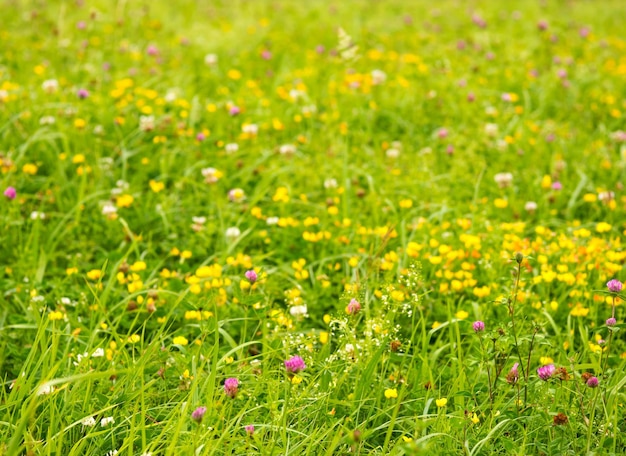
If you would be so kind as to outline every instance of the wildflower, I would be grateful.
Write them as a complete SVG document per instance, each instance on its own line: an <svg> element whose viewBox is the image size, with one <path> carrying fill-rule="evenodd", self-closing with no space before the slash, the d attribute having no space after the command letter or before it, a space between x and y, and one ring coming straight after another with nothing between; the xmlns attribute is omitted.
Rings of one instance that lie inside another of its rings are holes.
<svg viewBox="0 0 626 456"><path fill-rule="evenodd" d="M513 175L510 173L499 173L494 176L495 183L496 182L500 189L501 188L506 188L510 186L513 180Z"/></svg>
<svg viewBox="0 0 626 456"><path fill-rule="evenodd" d="M258 277L257 273L252 269L247 271L244 274L246 278L250 283L254 283L257 281Z"/></svg>
<svg viewBox="0 0 626 456"><path fill-rule="evenodd" d="M82 89L82 88L78 90L77 93L78 98L82 99L86 99L89 95L89 93L86 89Z"/></svg>
<svg viewBox="0 0 626 456"><path fill-rule="evenodd" d="M155 121L154 116L140 116L139 123L139 127L141 131L148 132L154 130L155 126Z"/></svg>
<svg viewBox="0 0 626 456"><path fill-rule="evenodd" d="M207 168L204 168L200 171L205 179L205 183L211 184L217 182L223 175L223 173L215 168L211 167Z"/></svg>
<svg viewBox="0 0 626 456"><path fill-rule="evenodd" d="M207 410L208 409L204 406L200 406L193 411L191 415L192 420L193 420L198 423L202 423L201 422Z"/></svg>
<svg viewBox="0 0 626 456"><path fill-rule="evenodd" d="M558 191L562 190L563 187L561 182L557 181L556 181L552 183L551 188L556 191Z"/></svg>
<svg viewBox="0 0 626 456"><path fill-rule="evenodd" d="M516 369L519 367L519 363L515 363L509 372L506 376L506 380L508 384L513 385L515 385L519 379L519 371Z"/></svg>
<svg viewBox="0 0 626 456"><path fill-rule="evenodd" d="M101 419L100 423L101 427L105 427L109 425L110 424L114 424L115 422L114 418L112 417L105 417Z"/></svg>
<svg viewBox="0 0 626 456"><path fill-rule="evenodd" d="M10 186L6 188L4 192L4 196L11 200L15 199L17 195L17 192L15 188Z"/></svg>
<svg viewBox="0 0 626 456"><path fill-rule="evenodd" d="M619 293L622 289L622 285L623 285L620 281L616 279L612 279L606 284L609 291L615 293Z"/></svg>
<svg viewBox="0 0 626 456"><path fill-rule="evenodd" d="M307 316L307 314L308 310L306 305L297 305L290 307L289 311L292 316L295 317L302 317Z"/></svg>
<svg viewBox="0 0 626 456"><path fill-rule="evenodd" d="M591 388L595 388L598 386L599 382L598 378L594 376L592 376L586 381L586 385Z"/></svg>
<svg viewBox="0 0 626 456"><path fill-rule="evenodd" d="M477 333L483 332L485 330L485 326L484 322L480 321L475 321L472 326L474 331Z"/></svg>
<svg viewBox="0 0 626 456"><path fill-rule="evenodd" d="M57 80L55 79L49 79L42 82L42 88L46 93L51 94L57 92L59 88L59 84Z"/></svg>
<svg viewBox="0 0 626 456"><path fill-rule="evenodd" d="M349 303L346 308L346 313L351 315L355 315L356 314L361 310L361 306L359 302L355 299L351 299Z"/></svg>
<svg viewBox="0 0 626 456"><path fill-rule="evenodd" d="M293 155L296 151L296 147L292 144L283 144L285 145L281 145L279 149L279 153L282 155Z"/></svg>
<svg viewBox="0 0 626 456"><path fill-rule="evenodd" d="M232 106L229 110L229 114L232 116L236 116L237 115L241 112L240 108L236 106Z"/></svg>
<svg viewBox="0 0 626 456"><path fill-rule="evenodd" d="M88 416L81 420L81 424L86 427L91 427L95 426L96 422L93 416Z"/></svg>
<svg viewBox="0 0 626 456"><path fill-rule="evenodd" d="M306 366L303 359L299 356L295 355L289 359L284 361L285 369L290 373L297 373L304 370Z"/></svg>
<svg viewBox="0 0 626 456"><path fill-rule="evenodd" d="M385 83L387 79L387 74L381 70L377 69L376 69L371 72L372 84L373 85L380 85Z"/></svg>
<svg viewBox="0 0 626 456"><path fill-rule="evenodd" d="M217 55L213 53L208 53L210 54L205 55L204 59L204 63L209 66L211 66L215 65L218 61L218 57Z"/></svg>
<svg viewBox="0 0 626 456"><path fill-rule="evenodd" d="M555 373L555 366L552 364L547 364L549 365L542 366L537 369L538 376L543 380L546 381Z"/></svg>
<svg viewBox="0 0 626 456"><path fill-rule="evenodd" d="M447 398L440 398L435 400L437 407L441 408L446 406L448 401Z"/></svg>
<svg viewBox="0 0 626 456"><path fill-rule="evenodd" d="M46 383L42 384L37 390L37 394L38 396L52 394L50 393L54 392L55 388L53 385Z"/></svg>
<svg viewBox="0 0 626 456"><path fill-rule="evenodd" d="M227 378L224 384L224 391L225 393L228 397L235 398L236 395L238 391L239 382L237 378Z"/></svg>
<svg viewBox="0 0 626 456"><path fill-rule="evenodd" d="M395 388L391 389L386 389L384 393L385 398L390 399L399 397L398 396L397 389Z"/></svg>
<svg viewBox="0 0 626 456"><path fill-rule="evenodd" d="M568 423L568 418L564 413L560 412L558 414L554 416L553 421L553 425L557 426L560 425L564 425Z"/></svg>
<svg viewBox="0 0 626 456"><path fill-rule="evenodd" d="M239 145L236 143L229 143L225 145L225 150L227 154L231 154L237 152L239 149Z"/></svg>
<svg viewBox="0 0 626 456"><path fill-rule="evenodd" d="M536 211L538 207L537 203L533 201L530 201L525 204L525 210L528 212L532 213Z"/></svg>
<svg viewBox="0 0 626 456"><path fill-rule="evenodd" d="M229 240L233 240L237 238L241 235L241 230L237 227L231 227L226 230L225 235Z"/></svg>
<svg viewBox="0 0 626 456"><path fill-rule="evenodd" d="M252 436L254 434L255 430L255 429L254 425L250 424L251 425L246 425L244 429L245 429L246 433L248 436Z"/></svg>
<svg viewBox="0 0 626 456"><path fill-rule="evenodd" d="M231 189L228 193L228 199L232 202L238 203L243 201L246 197L245 194L244 190L243 190L239 188L234 188L236 189Z"/></svg>
<svg viewBox="0 0 626 456"><path fill-rule="evenodd" d="M610 327L613 326L617 325L615 324L617 323L615 318L613 317L606 319L606 325Z"/></svg>
<svg viewBox="0 0 626 456"><path fill-rule="evenodd" d="M173 338L173 343L176 345L184 346L188 345L188 340L183 336L178 336Z"/></svg>

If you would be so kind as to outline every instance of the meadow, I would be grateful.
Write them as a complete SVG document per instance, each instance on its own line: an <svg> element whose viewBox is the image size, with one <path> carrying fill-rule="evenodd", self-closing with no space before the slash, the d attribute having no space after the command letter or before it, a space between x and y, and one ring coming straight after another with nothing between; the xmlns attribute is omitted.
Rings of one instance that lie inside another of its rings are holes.
<svg viewBox="0 0 626 456"><path fill-rule="evenodd" d="M626 221L626 40L623 34L626 12L621 1L441 1L141 0L0 0L0 332L0 455L416 455L601 455L626 453L626 392L623 293Z"/></svg>

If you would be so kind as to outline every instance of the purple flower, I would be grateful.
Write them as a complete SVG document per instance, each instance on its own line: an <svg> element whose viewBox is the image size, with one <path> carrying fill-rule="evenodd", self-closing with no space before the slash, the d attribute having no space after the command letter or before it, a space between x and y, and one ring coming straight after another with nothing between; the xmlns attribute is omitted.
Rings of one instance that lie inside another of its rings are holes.
<svg viewBox="0 0 626 456"><path fill-rule="evenodd" d="M538 376L543 380L546 381L555 373L555 366L552 364L548 364L537 369Z"/></svg>
<svg viewBox="0 0 626 456"><path fill-rule="evenodd" d="M563 187L561 183L562 182L556 181L553 183L552 184L552 189L558 191L562 190Z"/></svg>
<svg viewBox="0 0 626 456"><path fill-rule="evenodd" d="M229 114L232 116L236 116L236 115L240 114L241 111L239 107L237 106L232 106L229 110Z"/></svg>
<svg viewBox="0 0 626 456"><path fill-rule="evenodd" d="M196 135L196 139L198 142L202 142L203 141L206 139L206 135L203 133L201 132Z"/></svg>
<svg viewBox="0 0 626 456"><path fill-rule="evenodd" d="M234 398L236 395L238 391L239 382L237 378L227 378L224 384L224 391L226 395L232 398Z"/></svg>
<svg viewBox="0 0 626 456"><path fill-rule="evenodd" d="M89 94L88 90L84 89L79 89L77 92L77 94L78 98L82 99L86 99L89 95Z"/></svg>
<svg viewBox="0 0 626 456"><path fill-rule="evenodd" d="M475 321L472 326L474 331L477 333L483 332L485 330L485 326L484 322L480 321Z"/></svg>
<svg viewBox="0 0 626 456"><path fill-rule="evenodd" d="M200 406L193 411L191 415L192 420L196 421L197 423L201 422L207 410L208 409L204 406Z"/></svg>
<svg viewBox="0 0 626 456"><path fill-rule="evenodd" d="M299 356L295 355L289 359L284 361L285 369L290 373L297 373L305 369L306 365L303 359Z"/></svg>
<svg viewBox="0 0 626 456"><path fill-rule="evenodd" d="M361 309L361 305L360 304L357 300L353 298L349 303L346 308L346 313L353 315L357 314Z"/></svg>
<svg viewBox="0 0 626 456"><path fill-rule="evenodd" d="M261 53L261 57L265 60L270 60L272 57L272 53L268 50L263 50Z"/></svg>
<svg viewBox="0 0 626 456"><path fill-rule="evenodd" d="M250 283L254 283L256 282L258 278L258 274L252 269L247 271L244 274L246 278Z"/></svg>
<svg viewBox="0 0 626 456"><path fill-rule="evenodd" d="M616 324L617 323L615 318L613 317L611 317L606 320L606 325L609 326L615 326Z"/></svg>
<svg viewBox="0 0 626 456"><path fill-rule="evenodd" d="M11 186L8 186L4 192L4 196L11 200L15 199L17 195L17 192L15 188Z"/></svg>
<svg viewBox="0 0 626 456"><path fill-rule="evenodd" d="M613 279L606 283L608 290L614 293L619 293L622 289L622 284L619 280L615 279Z"/></svg>
<svg viewBox="0 0 626 456"><path fill-rule="evenodd" d="M592 388L596 388L598 386L599 382L598 378L594 376L589 378L586 383L588 387Z"/></svg>
<svg viewBox="0 0 626 456"><path fill-rule="evenodd" d="M506 380L508 383L512 385L517 383L519 379L519 373L518 369L519 363L515 363L507 375Z"/></svg>
<svg viewBox="0 0 626 456"><path fill-rule="evenodd" d="M254 425L250 424L245 426L245 430L248 436L252 436L254 433L255 429Z"/></svg>
<svg viewBox="0 0 626 456"><path fill-rule="evenodd" d="M146 50L147 55L152 56L157 56L159 53L159 51L157 47L153 45L149 45Z"/></svg>
<svg viewBox="0 0 626 456"><path fill-rule="evenodd" d="M548 26L548 23L544 20L542 20L538 22L537 26L540 31L544 31L547 30Z"/></svg>

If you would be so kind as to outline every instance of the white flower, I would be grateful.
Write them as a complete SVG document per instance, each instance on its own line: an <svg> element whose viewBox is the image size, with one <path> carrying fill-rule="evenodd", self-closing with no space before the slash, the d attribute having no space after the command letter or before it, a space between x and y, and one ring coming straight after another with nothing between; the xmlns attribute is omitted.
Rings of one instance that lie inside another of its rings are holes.
<svg viewBox="0 0 626 456"><path fill-rule="evenodd" d="M492 116L494 117L497 116L498 112L498 111L495 107L491 106L490 106L485 109L486 116Z"/></svg>
<svg viewBox="0 0 626 456"><path fill-rule="evenodd" d="M154 116L140 116L139 123L139 127L141 131L148 132L154 129L155 127L155 121Z"/></svg>
<svg viewBox="0 0 626 456"><path fill-rule="evenodd" d="M353 354L355 350L355 348L353 344L348 343L345 347L345 352L348 354Z"/></svg>
<svg viewBox="0 0 626 456"><path fill-rule="evenodd" d="M95 426L96 422L92 415L87 417L85 417L81 422L82 425L87 427L91 427Z"/></svg>
<svg viewBox="0 0 626 456"><path fill-rule="evenodd" d="M7 90L1 89L0 92L0 101L4 101L3 102L7 101L9 97L9 93Z"/></svg>
<svg viewBox="0 0 626 456"><path fill-rule="evenodd" d="M386 155L388 158L392 158L394 159L400 156L400 150L395 148L390 148L386 150Z"/></svg>
<svg viewBox="0 0 626 456"><path fill-rule="evenodd" d="M279 220L279 217L272 216L274 217L268 217L266 221L267 225L274 225L278 224Z"/></svg>
<svg viewBox="0 0 626 456"><path fill-rule="evenodd" d="M105 352L103 348L98 348L92 353L91 357L94 358L104 357Z"/></svg>
<svg viewBox="0 0 626 456"><path fill-rule="evenodd" d="M214 183L218 181L221 175L221 174L216 168L210 167L208 168L202 168L201 172L205 179L205 183L210 183L208 184Z"/></svg>
<svg viewBox="0 0 626 456"><path fill-rule="evenodd" d="M47 93L53 93L57 92L59 88L59 84L57 80L55 79L51 79L43 81L42 85L42 89Z"/></svg>
<svg viewBox="0 0 626 456"><path fill-rule="evenodd" d="M38 396L43 395L52 394L50 393L54 392L55 388L54 386L48 383L44 383L37 389L37 393L36 393Z"/></svg>
<svg viewBox="0 0 626 456"><path fill-rule="evenodd" d="M213 53L210 53L206 55L204 59L205 64L210 66L215 65L218 61L218 57L217 55Z"/></svg>
<svg viewBox="0 0 626 456"><path fill-rule="evenodd" d="M380 85L386 82L387 78L387 74L383 71L378 69L376 69L371 72L372 84L375 85Z"/></svg>
<svg viewBox="0 0 626 456"><path fill-rule="evenodd" d="M111 201L105 201L102 207L102 214L106 216L109 216L117 213L118 209Z"/></svg>
<svg viewBox="0 0 626 456"><path fill-rule="evenodd" d="M237 152L239 149L239 147L237 143L229 143L225 145L225 152L229 154Z"/></svg>
<svg viewBox="0 0 626 456"><path fill-rule="evenodd" d="M115 422L115 421L113 417L104 417L106 418L102 418L100 422L101 427L105 427L109 425L110 424L114 424Z"/></svg>
<svg viewBox="0 0 626 456"><path fill-rule="evenodd" d="M291 89L289 93L290 99L291 97L294 101L304 97L305 96L305 92L295 89Z"/></svg>
<svg viewBox="0 0 626 456"><path fill-rule="evenodd" d="M107 452L105 456L115 456L119 453L118 452L115 448L114 450L109 450L111 451Z"/></svg>
<svg viewBox="0 0 626 456"><path fill-rule="evenodd" d="M616 197L615 196L614 192L610 191L606 191L604 192L600 192L598 195L598 199L603 202L612 200Z"/></svg>
<svg viewBox="0 0 626 456"><path fill-rule="evenodd" d="M508 173L499 173L494 176L494 179L497 184L500 188L505 188L510 186L513 180L513 176L512 174L507 172Z"/></svg>
<svg viewBox="0 0 626 456"><path fill-rule="evenodd" d="M498 125L493 123L487 123L485 126L485 132L487 136L494 137L498 134Z"/></svg>
<svg viewBox="0 0 626 456"><path fill-rule="evenodd" d="M202 225L206 223L206 217L200 216L201 217L195 216L192 218L193 223L196 224Z"/></svg>
<svg viewBox="0 0 626 456"><path fill-rule="evenodd" d="M225 235L229 240L233 240L237 238L241 235L241 230L237 227L231 227L226 230Z"/></svg>
<svg viewBox="0 0 626 456"><path fill-rule="evenodd" d="M290 144L283 144L285 145L281 145L279 149L279 153L283 155L290 155L295 153L296 152L296 148L294 145Z"/></svg>
<svg viewBox="0 0 626 456"><path fill-rule="evenodd" d="M55 124L56 120L57 119L53 116L42 116L39 121L40 125L51 125Z"/></svg>
<svg viewBox="0 0 626 456"><path fill-rule="evenodd" d="M538 207L537 203L533 201L530 201L525 204L525 210L529 212L534 212Z"/></svg>
<svg viewBox="0 0 626 456"><path fill-rule="evenodd" d="M164 100L168 103L172 103L178 98L176 90L175 90L171 89L173 90L168 90L165 96L164 95Z"/></svg>
<svg viewBox="0 0 626 456"><path fill-rule="evenodd" d="M258 126L255 124L246 124L242 126L242 132L246 134L253 135L257 135L258 131Z"/></svg>
<svg viewBox="0 0 626 456"><path fill-rule="evenodd" d="M308 316L307 315L307 310L308 310L306 305L298 305L296 306L292 306L289 310L290 314L294 317Z"/></svg>
<svg viewBox="0 0 626 456"><path fill-rule="evenodd" d="M327 189L336 188L338 184L337 183L336 179L332 178L329 178L324 181L324 187Z"/></svg>
<svg viewBox="0 0 626 456"><path fill-rule="evenodd" d="M93 130L93 134L99 136L103 134L104 134L104 127L101 125L96 125Z"/></svg>
<svg viewBox="0 0 626 456"><path fill-rule="evenodd" d="M33 211L30 215L30 219L35 220L39 219L42 220L46 218L46 214L42 212L37 211Z"/></svg>

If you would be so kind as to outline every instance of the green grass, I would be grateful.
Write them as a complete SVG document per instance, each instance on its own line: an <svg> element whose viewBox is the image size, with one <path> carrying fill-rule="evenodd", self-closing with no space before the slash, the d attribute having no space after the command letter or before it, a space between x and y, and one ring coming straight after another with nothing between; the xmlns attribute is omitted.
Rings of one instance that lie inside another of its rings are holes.
<svg viewBox="0 0 626 456"><path fill-rule="evenodd" d="M623 186L626 171L624 21L622 2L493 2L318 1L34 2L4 2L0 42L0 191L0 393L0 455L350 454L621 454L624 450L625 351L622 296L605 288L608 280L623 278L626 197ZM283 362L298 354L307 368L290 373ZM238 379L237 394L228 394L223 385L228 378ZM551 378L540 379L538 368L554 365ZM208 408L200 421L191 416L202 405ZM259 277L253 284L244 274L252 269ZM352 299L359 302L357 312L347 310ZM484 322L485 331L474 331L475 321Z"/></svg>

